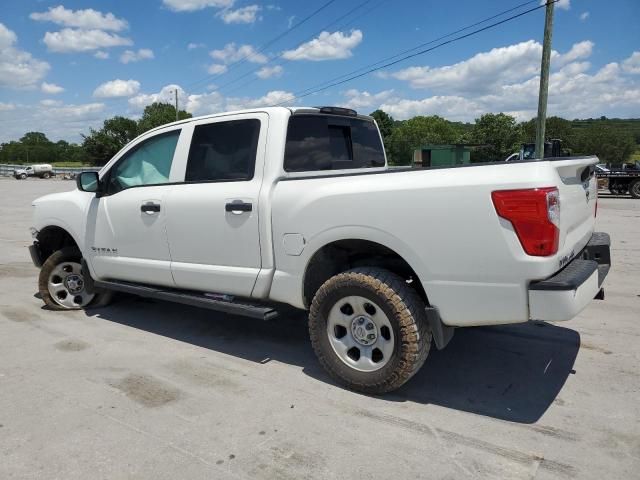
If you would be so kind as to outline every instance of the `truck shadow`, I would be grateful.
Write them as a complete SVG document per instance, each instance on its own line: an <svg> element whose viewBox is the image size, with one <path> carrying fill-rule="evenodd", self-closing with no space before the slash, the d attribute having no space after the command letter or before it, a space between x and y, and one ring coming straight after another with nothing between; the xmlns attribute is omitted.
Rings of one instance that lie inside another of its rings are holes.
<svg viewBox="0 0 640 480"><path fill-rule="evenodd" d="M580 346L580 336L577 331L547 323L531 322L523 324L458 329L449 345L443 351L437 351L433 345L425 366L402 388L388 396L389 400L427 403L520 423L536 423L552 403L564 403L558 396L569 375L576 373L573 368Z"/></svg>
<svg viewBox="0 0 640 480"><path fill-rule="evenodd" d="M436 405L519 423L535 423L553 402L562 403L558 395L568 376L574 372L573 367L580 345L580 335L574 330L549 324L532 323L492 327L458 329L450 344L440 352L433 346L425 365L408 384L397 391L378 398L379 401L400 402L408 401ZM110 307L87 312L91 316L259 363L265 363L272 360L302 367L305 374L322 382L334 383L319 365L309 343L305 313L293 310L268 323L175 304L130 297L124 297Z"/></svg>

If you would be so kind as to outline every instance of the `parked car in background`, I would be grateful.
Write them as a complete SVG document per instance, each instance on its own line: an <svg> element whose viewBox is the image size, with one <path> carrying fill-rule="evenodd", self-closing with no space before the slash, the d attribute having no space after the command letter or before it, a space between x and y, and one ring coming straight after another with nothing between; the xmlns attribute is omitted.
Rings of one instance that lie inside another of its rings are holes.
<svg viewBox="0 0 640 480"><path fill-rule="evenodd" d="M14 170L13 175L16 179L26 179L27 177L34 176L45 179L51 178L54 174L52 165L48 164L35 164L33 165L26 166L23 168L19 168Z"/></svg>
<svg viewBox="0 0 640 480"><path fill-rule="evenodd" d="M371 117L338 107L304 108L270 107L187 119L150 130L127 145L100 171L79 174L75 191L53 194L34 200L31 257L40 270L40 296L50 309L75 309L106 304L112 290L269 320L283 303L309 312L310 339L319 360L333 378L349 388L370 394L392 391L410 379L425 362L432 343L443 349L458 327L572 319L598 295L610 264L609 235L593 232L597 208L595 156L417 169L389 169L378 127Z"/></svg>

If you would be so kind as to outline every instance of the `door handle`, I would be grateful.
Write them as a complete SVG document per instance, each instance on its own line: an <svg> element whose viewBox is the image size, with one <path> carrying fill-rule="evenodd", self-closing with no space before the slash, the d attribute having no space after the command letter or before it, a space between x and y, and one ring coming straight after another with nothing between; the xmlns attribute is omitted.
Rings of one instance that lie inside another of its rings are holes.
<svg viewBox="0 0 640 480"><path fill-rule="evenodd" d="M141 205L140 209L141 211L150 215L160 212L161 209L160 204L151 202L147 202L147 203Z"/></svg>
<svg viewBox="0 0 640 480"><path fill-rule="evenodd" d="M231 202L225 204L225 212L230 212L236 214L240 214L244 212L252 212L252 203L237 201Z"/></svg>

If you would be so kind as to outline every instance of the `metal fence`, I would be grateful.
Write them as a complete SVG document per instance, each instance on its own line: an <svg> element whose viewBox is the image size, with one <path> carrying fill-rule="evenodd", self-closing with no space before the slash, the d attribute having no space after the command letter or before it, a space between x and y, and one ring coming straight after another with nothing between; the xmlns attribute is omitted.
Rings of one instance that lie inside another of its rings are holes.
<svg viewBox="0 0 640 480"><path fill-rule="evenodd" d="M53 171L56 176L72 175L76 175L84 171L99 171L101 167L88 167L75 168L71 167L53 167ZM20 168L24 168L29 165L17 164L0 164L0 176L11 176L14 170Z"/></svg>

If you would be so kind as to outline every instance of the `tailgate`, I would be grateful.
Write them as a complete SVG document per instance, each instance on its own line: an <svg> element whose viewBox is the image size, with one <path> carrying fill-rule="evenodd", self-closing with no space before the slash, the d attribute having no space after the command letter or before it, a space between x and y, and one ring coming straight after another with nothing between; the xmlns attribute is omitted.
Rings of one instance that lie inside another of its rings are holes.
<svg viewBox="0 0 640 480"><path fill-rule="evenodd" d="M600 161L594 156L554 160L549 163L556 169L560 179L558 186L560 197L560 241L558 254L560 258L560 266L562 267L586 245L594 230L597 199L597 180L595 174L595 164Z"/></svg>

